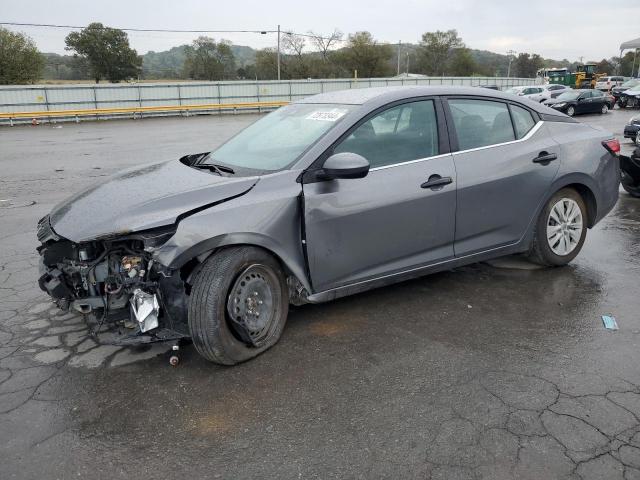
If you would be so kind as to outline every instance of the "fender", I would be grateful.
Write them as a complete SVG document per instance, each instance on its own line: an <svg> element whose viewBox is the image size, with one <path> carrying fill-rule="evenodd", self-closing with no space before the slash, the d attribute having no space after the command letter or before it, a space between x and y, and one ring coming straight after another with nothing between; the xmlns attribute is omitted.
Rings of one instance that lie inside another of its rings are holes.
<svg viewBox="0 0 640 480"><path fill-rule="evenodd" d="M171 259L166 266L172 269L179 269L192 259L200 257L206 254L206 257L215 250L224 247L246 245L261 247L275 255L283 264L290 273L297 278L307 291L311 292L311 286L306 274L306 268L303 261L290 255L285 247L273 238L263 234L252 232L237 232L217 236L198 243L190 247ZM162 260L171 258L168 252L166 254L158 257L159 261L164 264Z"/></svg>

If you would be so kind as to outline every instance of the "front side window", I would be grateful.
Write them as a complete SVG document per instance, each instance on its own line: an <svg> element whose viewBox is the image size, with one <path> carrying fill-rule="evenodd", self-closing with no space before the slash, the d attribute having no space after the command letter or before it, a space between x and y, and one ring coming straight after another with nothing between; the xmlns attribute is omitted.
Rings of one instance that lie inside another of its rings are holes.
<svg viewBox="0 0 640 480"><path fill-rule="evenodd" d="M437 123L434 102L429 100L401 104L379 113L359 126L346 138L334 148L333 153L351 152L359 154L368 160L373 168L415 160L437 155L439 150Z"/></svg>
<svg viewBox="0 0 640 480"><path fill-rule="evenodd" d="M220 164L266 172L284 169L294 163L302 153L338 123L353 107L349 105L315 104L292 104L272 112L254 123L213 152L204 163Z"/></svg>
<svg viewBox="0 0 640 480"><path fill-rule="evenodd" d="M452 99L448 101L456 130L460 150L464 150L497 144L515 140L515 136L507 104L498 101L467 99Z"/></svg>
<svg viewBox="0 0 640 480"><path fill-rule="evenodd" d="M517 138L520 139L524 137L533 127L535 124L533 117L529 111L523 108L514 105L510 105L511 112L516 133Z"/></svg>

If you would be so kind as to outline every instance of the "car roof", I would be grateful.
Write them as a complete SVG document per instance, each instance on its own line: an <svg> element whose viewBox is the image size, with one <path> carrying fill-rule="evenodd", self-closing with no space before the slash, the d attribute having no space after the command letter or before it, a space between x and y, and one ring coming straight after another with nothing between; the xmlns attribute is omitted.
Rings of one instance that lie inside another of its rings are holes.
<svg viewBox="0 0 640 480"><path fill-rule="evenodd" d="M294 103L313 104L341 104L371 106L376 107L395 101L424 96L457 95L484 97L502 100L517 101L517 97L513 95L499 91L474 87L450 86L439 86L404 86L360 88L330 92L314 95L297 101ZM548 114L548 109L540 104L526 100L527 107Z"/></svg>

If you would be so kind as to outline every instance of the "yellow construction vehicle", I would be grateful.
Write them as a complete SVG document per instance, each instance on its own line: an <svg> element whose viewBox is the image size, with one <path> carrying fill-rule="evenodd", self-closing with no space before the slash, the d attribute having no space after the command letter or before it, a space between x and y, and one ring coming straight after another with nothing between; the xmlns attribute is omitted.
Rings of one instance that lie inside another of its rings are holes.
<svg viewBox="0 0 640 480"><path fill-rule="evenodd" d="M583 65L578 65L576 70L575 77L575 88L595 88L595 85L599 78L608 74L604 73L596 73L596 64L585 64Z"/></svg>

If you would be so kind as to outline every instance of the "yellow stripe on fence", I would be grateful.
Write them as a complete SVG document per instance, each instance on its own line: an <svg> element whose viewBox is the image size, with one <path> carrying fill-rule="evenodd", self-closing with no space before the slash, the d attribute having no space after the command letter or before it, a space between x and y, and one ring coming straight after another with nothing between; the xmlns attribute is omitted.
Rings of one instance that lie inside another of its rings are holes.
<svg viewBox="0 0 640 480"><path fill-rule="evenodd" d="M94 109L37 111L27 112L0 112L0 119L36 118L47 117L81 116L98 115L132 114L150 112L159 112L207 110L217 110L271 108L287 105L289 102L281 101L276 102L258 102L227 104L206 104L184 105L151 106L139 107L116 108Z"/></svg>

